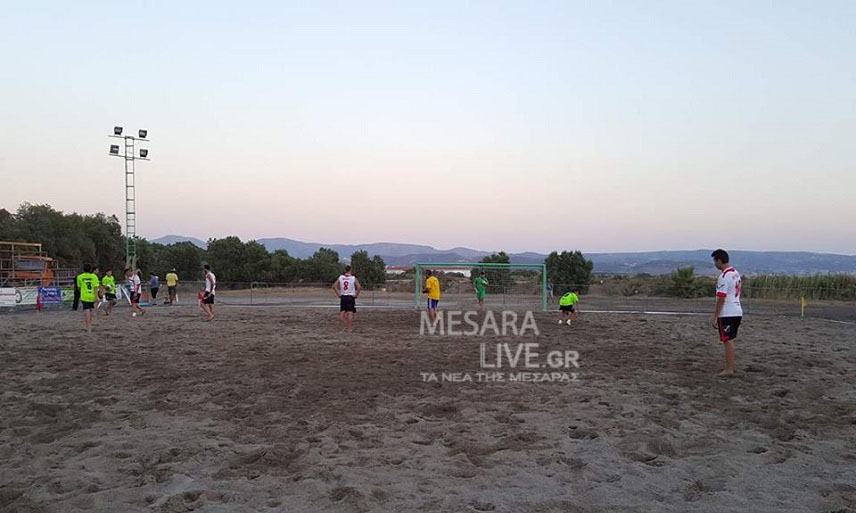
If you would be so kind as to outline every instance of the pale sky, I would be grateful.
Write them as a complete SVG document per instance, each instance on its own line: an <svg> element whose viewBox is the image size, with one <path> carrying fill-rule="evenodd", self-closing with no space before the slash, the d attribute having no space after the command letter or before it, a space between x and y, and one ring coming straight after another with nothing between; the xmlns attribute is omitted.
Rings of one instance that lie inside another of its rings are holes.
<svg viewBox="0 0 856 513"><path fill-rule="evenodd" d="M86 1L7 2L0 11L0 206L12 210L25 201L83 213L101 211L123 217L122 161L107 156L113 124L149 130L152 161L138 164L138 234L150 238L173 233L204 238L236 234L244 239L281 236L319 242L406 242L512 251L566 249L613 251L702 248L813 250L856 254L856 2L569 2L348 2Z"/></svg>

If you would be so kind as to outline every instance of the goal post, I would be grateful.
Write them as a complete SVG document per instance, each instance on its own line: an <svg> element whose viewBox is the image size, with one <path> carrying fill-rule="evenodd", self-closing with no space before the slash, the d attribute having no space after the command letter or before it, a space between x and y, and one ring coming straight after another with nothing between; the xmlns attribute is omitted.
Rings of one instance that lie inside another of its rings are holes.
<svg viewBox="0 0 856 513"><path fill-rule="evenodd" d="M502 294L504 302L506 296L512 295L515 273L525 275L527 271L534 274L532 284L538 295L538 303L541 310L546 312L548 300L546 264L530 264L467 262L452 263L448 262L419 262L414 264L415 281L414 304L416 308L420 308L422 292L424 286L425 270L434 270L448 273L458 271L465 275L466 282L471 284L474 277L471 275L472 271L485 271L488 276L506 276L503 271L507 271L508 283L502 284L503 289L493 294ZM487 293L491 294L490 287Z"/></svg>

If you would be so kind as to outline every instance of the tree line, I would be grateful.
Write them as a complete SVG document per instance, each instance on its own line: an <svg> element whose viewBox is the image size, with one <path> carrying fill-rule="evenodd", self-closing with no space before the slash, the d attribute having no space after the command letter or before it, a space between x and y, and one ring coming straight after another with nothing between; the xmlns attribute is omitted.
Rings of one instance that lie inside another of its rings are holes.
<svg viewBox="0 0 856 513"><path fill-rule="evenodd" d="M187 241L166 245L151 242L141 238L137 239L138 268L145 274L154 273L162 276L174 268L182 280L202 280L202 263L210 264L220 282L323 283L332 283L344 269L340 254L330 248L321 248L310 257L302 259L290 255L284 250L269 251L261 244L252 240L245 242L234 236L210 240L204 249ZM58 260L61 267L79 269L86 263L119 273L125 266L124 241L120 223L116 216L107 216L101 213L90 215L66 214L49 206L23 203L14 214L0 207L0 240L39 242L48 255ZM554 293L561 294L574 287L585 294L591 279L593 264L578 251L554 251L545 258L549 280L555 285ZM381 256L358 251L349 256L352 269L363 286L369 289L384 285L386 280L385 263ZM507 269L490 269L485 271L492 291L505 291L511 282L512 272ZM484 263L510 263L509 254L500 252L482 258Z"/></svg>
<svg viewBox="0 0 856 513"><path fill-rule="evenodd" d="M331 283L345 270L340 255L332 249L322 248L310 257L303 259L293 257L283 250L269 251L261 244L255 241L242 242L238 237L231 236L220 239L210 239L205 250L187 241L166 245L151 242L141 238L137 239L137 266L144 274L155 273L162 276L174 268L182 280L202 280L202 263L209 263L221 282ZM95 215L66 214L47 205L36 205L25 203L14 213L0 208L0 241L40 242L45 253L58 261L61 267L79 269L87 262L103 270L111 269L118 273L125 266L124 241L120 223L116 216ZM370 289L384 284L386 276L384 260L379 256L370 256L364 250L350 255L353 271L359 278L363 286Z"/></svg>

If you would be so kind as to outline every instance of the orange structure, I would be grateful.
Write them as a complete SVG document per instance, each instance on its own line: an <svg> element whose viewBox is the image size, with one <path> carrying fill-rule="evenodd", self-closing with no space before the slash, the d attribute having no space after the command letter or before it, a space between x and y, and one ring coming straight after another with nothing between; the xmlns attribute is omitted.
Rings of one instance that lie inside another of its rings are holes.
<svg viewBox="0 0 856 513"><path fill-rule="evenodd" d="M0 241L0 287L45 286L60 285L58 277L56 261L44 252L40 243L22 242L12 242Z"/></svg>

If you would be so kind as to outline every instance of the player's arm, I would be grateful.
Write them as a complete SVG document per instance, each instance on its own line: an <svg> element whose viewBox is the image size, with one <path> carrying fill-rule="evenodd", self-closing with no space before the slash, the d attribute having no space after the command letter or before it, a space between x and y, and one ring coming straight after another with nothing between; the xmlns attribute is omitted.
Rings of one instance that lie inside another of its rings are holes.
<svg viewBox="0 0 856 513"><path fill-rule="evenodd" d="M334 281L331 287L338 299L339 296L340 298L340 293L338 285L339 285L339 280L337 279L338 280Z"/></svg>
<svg viewBox="0 0 856 513"><path fill-rule="evenodd" d="M712 325L718 328L718 318L719 318L725 303L725 300L727 296L727 286L725 283L719 284L718 282L716 292L716 302L715 309L712 320Z"/></svg>
<svg viewBox="0 0 856 513"><path fill-rule="evenodd" d="M355 278L355 299L359 297L362 288L358 278Z"/></svg>

